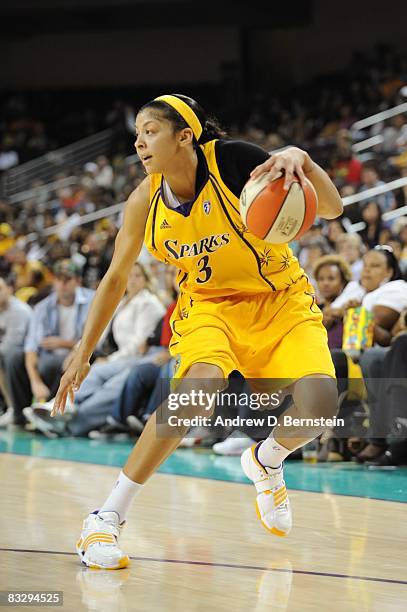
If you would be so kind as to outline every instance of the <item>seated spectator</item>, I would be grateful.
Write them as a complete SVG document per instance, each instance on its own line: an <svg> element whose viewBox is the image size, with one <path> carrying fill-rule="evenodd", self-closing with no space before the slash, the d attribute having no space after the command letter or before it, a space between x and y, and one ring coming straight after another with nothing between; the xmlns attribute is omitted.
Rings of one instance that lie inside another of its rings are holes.
<svg viewBox="0 0 407 612"><path fill-rule="evenodd" d="M380 180L378 170L376 164L371 161L363 163L361 174L361 183L358 192L362 194L366 190L386 185L384 181ZM388 191L379 195L373 196L374 201L379 205L382 212L387 212L396 208L396 203L394 195L392 191Z"/></svg>
<svg viewBox="0 0 407 612"><path fill-rule="evenodd" d="M23 409L31 404L34 396L36 401L45 401L56 392L65 361L71 350L80 338L94 292L80 287L79 271L71 260L62 260L55 265L54 272L53 290L50 295L35 306L23 350L18 348L9 352L4 359L5 372L14 412L14 424L24 425Z"/></svg>
<svg viewBox="0 0 407 612"><path fill-rule="evenodd" d="M16 277L16 289L18 289L31 286L32 274L33 271L40 270L43 274L43 283L40 288L52 282L52 275L45 265L41 261L35 260L29 260L24 249L23 249L16 246L7 252L6 259L10 262L12 271Z"/></svg>
<svg viewBox="0 0 407 612"><path fill-rule="evenodd" d="M385 124L381 132L383 139L382 143L378 147L380 151L386 154L386 156L394 155L400 152L407 134L405 119L403 115L399 114L389 119Z"/></svg>
<svg viewBox="0 0 407 612"><path fill-rule="evenodd" d="M405 273L407 272L407 218L406 220L406 224L400 227L398 235L400 240L402 244L402 251L400 257L400 266L404 274Z"/></svg>
<svg viewBox="0 0 407 612"><path fill-rule="evenodd" d="M323 315L323 323L327 330L328 334L328 342L329 348L342 348L342 343L343 325L341 316L335 316L335 312L331 307L331 303L342 294L347 284L351 281L352 277L351 269L342 257L333 254L324 256L317 260L314 266L314 275L317 285L317 294L319 298L318 304L322 311Z"/></svg>
<svg viewBox="0 0 407 612"><path fill-rule="evenodd" d="M377 403L379 394L382 365L391 344L396 324L400 317L400 313L407 307L407 284L403 279L396 259L390 247L386 246L377 246L364 256L364 267L362 272L361 283L366 292L360 304L369 312L373 313L374 329L373 341L374 346L361 353L359 360L360 366L367 390L369 411L369 444L357 456L357 461L361 463L376 458L385 451L385 442L379 434L381 420L378 412L384 408ZM332 353L338 380L345 381L348 375L348 368L343 351L333 351ZM352 307L358 303L350 303Z"/></svg>
<svg viewBox="0 0 407 612"><path fill-rule="evenodd" d="M373 404L375 410L374 415L374 426L370 431L371 435L375 434L379 437L370 440L371 455L365 459L363 452L358 458L360 462L361 458L367 465L384 466L406 464L407 456L406 448L407 418L406 398L407 384L407 308L401 312L399 320L393 329L393 337L391 345L386 353L379 369L380 380L376 382L376 400ZM369 447L364 450L366 455ZM378 452L380 447L382 452Z"/></svg>
<svg viewBox="0 0 407 612"><path fill-rule="evenodd" d="M339 255L341 255L350 266L352 273L352 280L359 282L363 265L362 257L365 250L362 240L359 234L355 233L345 233L338 236L336 243L336 249Z"/></svg>
<svg viewBox="0 0 407 612"><path fill-rule="evenodd" d="M370 404L373 409L371 413L373 422L370 427L369 434L378 437L369 439L369 444L357 457L358 461L369 465L384 466L406 464L407 455L405 445L401 453L400 442L400 436L406 441L406 427L399 431L396 423L399 418L407 424L407 409L405 400L407 389L407 309L404 309L392 331L393 336L391 345L384 354L382 362L377 360L376 364L370 364L371 374L376 374L379 378L369 381L368 386L370 397ZM372 372L372 368L377 368L376 372Z"/></svg>
<svg viewBox="0 0 407 612"><path fill-rule="evenodd" d="M326 235L328 243L330 247L333 251L337 251L337 242L340 237L341 236L346 233L346 230L341 219L334 219L327 222Z"/></svg>
<svg viewBox="0 0 407 612"><path fill-rule="evenodd" d="M40 269L32 269L30 273L30 279L27 286L22 287L16 291L15 296L20 300L32 306L33 306L40 301L49 295L52 290L52 283L46 283L44 272Z"/></svg>
<svg viewBox="0 0 407 612"><path fill-rule="evenodd" d="M160 350L152 354L148 360L134 364L127 377L124 387L114 402L111 413L106 419L106 426L102 428L102 433L111 433L119 429L130 429L140 432L143 428L145 422L162 400L162 379L166 379L163 385L169 389L168 381L172 376L174 362L171 358L168 348L171 340L172 334L170 319L175 307L179 289L176 281L177 275L177 269L172 266L166 266L167 283L172 282L172 301L168 306L164 316L157 325L153 333L147 338L146 345L151 346L159 346ZM156 396L158 392L161 400L156 405Z"/></svg>
<svg viewBox="0 0 407 612"><path fill-rule="evenodd" d="M83 282L85 286L93 289L97 289L98 285L108 268L109 262L106 256L105 249L107 237L103 232L93 232L86 237L83 245L81 246L80 253L83 257L84 261L82 271Z"/></svg>
<svg viewBox="0 0 407 612"><path fill-rule="evenodd" d="M381 231L385 227L382 218L382 211L379 204L374 200L370 200L362 207L362 220L365 222L366 226L360 233L361 238L364 244L370 249L374 248L379 243Z"/></svg>
<svg viewBox="0 0 407 612"><path fill-rule="evenodd" d="M400 267L403 276L404 272L401 267L400 262L402 254L403 248L403 244L400 238L396 237L398 236L391 235L387 243L386 244L391 247Z"/></svg>
<svg viewBox="0 0 407 612"><path fill-rule="evenodd" d="M0 277L0 391L3 397L7 411L0 419L0 427L13 423L13 414L12 403L6 382L4 370L4 357L16 348L22 349L28 328L32 315L32 309L12 295L15 281L14 276L10 275L6 277Z"/></svg>
<svg viewBox="0 0 407 612"><path fill-rule="evenodd" d="M362 164L354 155L352 149L352 137L350 132L344 128L337 131L336 142L336 150L333 157L330 174L337 187L341 187L346 184L358 185L360 181Z"/></svg>
<svg viewBox="0 0 407 612"><path fill-rule="evenodd" d="M308 276L312 284L316 284L313 276L313 269L316 261L325 254L329 253L330 249L328 244L325 238L322 236L320 237L312 238L308 240L305 247L301 250L299 259L301 264Z"/></svg>
<svg viewBox="0 0 407 612"><path fill-rule="evenodd" d="M50 419L49 414L54 401L48 402L46 406L34 406L35 412L31 409L24 411L25 416L40 428L41 426L40 417L45 421L44 433L54 432L59 434L66 433L77 436L85 435L91 430L100 427L105 423L107 415L111 413L114 400L119 395L129 373L134 364L151 359L151 354L155 352L146 346L146 341L165 312L163 305L149 289L149 278L141 264L136 263L133 267L128 279L126 295L118 307L111 323L112 335L118 349L106 357L97 359L75 397L75 403L70 408L72 418L68 423L63 419Z"/></svg>
<svg viewBox="0 0 407 612"><path fill-rule="evenodd" d="M126 366L124 374L116 378L119 383L114 394L106 400L107 394L103 400L102 409L96 403L95 410L85 412L81 410L72 413L68 422L64 419L50 419L49 412L36 408L33 412L30 419L38 429L48 435L85 435L89 432L89 437L96 438L118 433L134 431L141 432L144 427L145 420L143 415L146 411L145 407L149 396L157 384L158 379L164 378L169 379L172 375L173 360L170 361L168 347L172 334L169 321L175 307L178 290L178 286L176 282L177 270L172 266L167 266L166 275L172 277L173 291L172 295L173 301L168 307L164 317L158 321L153 333L149 335L141 349L142 356L129 362L130 370ZM154 403L153 393L148 404ZM51 402L48 408L53 407ZM123 387L123 377L125 381Z"/></svg>
<svg viewBox="0 0 407 612"><path fill-rule="evenodd" d="M361 354L360 364L367 388L370 417L369 424L369 444L357 456L357 460L361 463L378 458L386 449L386 441L383 435L381 412L386 408L380 402L383 374L383 366L393 338L398 331L397 323L403 310L407 309L407 284L403 279L397 261L391 248L387 246L381 246L375 248L370 254L369 259L366 263L366 269L362 276L363 282L367 287L373 283L377 284L377 278L383 278L381 286L366 294L362 304L367 310L373 311L375 324L374 333L374 341L377 345Z"/></svg>
<svg viewBox="0 0 407 612"><path fill-rule="evenodd" d="M99 169L97 164L93 162L89 162L84 165L83 172L81 179L81 185L87 189L91 189L96 186L96 178Z"/></svg>
<svg viewBox="0 0 407 612"><path fill-rule="evenodd" d="M389 241L390 240L391 240L392 235L391 231L389 227L383 227L381 231L380 232L379 239L377 244L380 245L388 245Z"/></svg>
<svg viewBox="0 0 407 612"><path fill-rule="evenodd" d="M95 181L98 186L106 188L111 188L114 176L113 170L108 160L105 156L102 155L97 158L96 162L98 169L95 177Z"/></svg>
<svg viewBox="0 0 407 612"><path fill-rule="evenodd" d="M9 223L0 223L0 256L1 256L14 246L15 242L14 233L12 228Z"/></svg>
<svg viewBox="0 0 407 612"><path fill-rule="evenodd" d="M345 207L343 217L352 223L356 223L361 221L360 210L360 202L355 202L348 204L344 200L344 205ZM352 196L356 193L356 189L354 185L346 184L339 189L340 194L342 199Z"/></svg>

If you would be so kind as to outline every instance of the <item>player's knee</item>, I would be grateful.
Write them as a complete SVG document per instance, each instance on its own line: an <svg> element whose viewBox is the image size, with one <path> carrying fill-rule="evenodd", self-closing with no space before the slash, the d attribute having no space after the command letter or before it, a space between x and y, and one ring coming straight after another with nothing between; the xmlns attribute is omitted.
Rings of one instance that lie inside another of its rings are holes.
<svg viewBox="0 0 407 612"><path fill-rule="evenodd" d="M197 379L202 379L202 381L215 381L217 384L221 379L223 382L224 378L223 373L220 367L213 364L205 363L194 363L189 369L187 375L188 378Z"/></svg>
<svg viewBox="0 0 407 612"><path fill-rule="evenodd" d="M337 385L335 380L327 377L325 378L305 378L297 383L294 396L294 401L297 407L303 415L313 418L331 418L337 414L337 402L338 398Z"/></svg>
<svg viewBox="0 0 407 612"><path fill-rule="evenodd" d="M191 366L183 383L182 387L184 392L189 393L191 399L188 412L192 416L203 416L208 417L213 415L216 405L217 394L226 388L227 384L222 371L218 366L204 363L198 363Z"/></svg>

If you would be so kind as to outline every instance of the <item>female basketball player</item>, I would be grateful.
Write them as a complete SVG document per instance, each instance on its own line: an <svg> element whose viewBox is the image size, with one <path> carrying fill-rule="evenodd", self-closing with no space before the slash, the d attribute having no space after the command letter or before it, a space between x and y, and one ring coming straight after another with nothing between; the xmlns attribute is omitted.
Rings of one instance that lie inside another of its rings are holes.
<svg viewBox="0 0 407 612"><path fill-rule="evenodd" d="M249 379L284 379L294 401L289 413L296 416L331 417L336 414L336 384L321 313L315 303L314 291L288 245L271 245L255 237L243 226L239 213L239 195L250 174L255 177L267 172L271 179L283 170L287 190L296 174L302 182L308 176L317 191L319 203L318 215L331 220L342 213L342 201L327 174L302 149L291 147L270 156L259 147L240 141L227 140L194 100L180 95L164 95L146 104L136 117L136 150L148 175L131 195L126 206L123 225L118 234L111 264L96 293L79 347L61 381L52 414L64 411L67 396L77 390L89 371L89 358L125 291L128 274L140 251L144 239L149 250L160 260L178 266L180 294L171 322L173 333L170 349L176 360L175 376L181 380L180 386L198 378L205 392L215 392L235 369ZM136 444L110 495L101 508L87 517L77 547L80 558L89 567L118 569L130 562L118 547L118 536L133 498L146 481L178 445L188 428L177 428L178 436L157 437L154 414ZM289 429L281 422L276 437L272 436L242 454L242 468L256 486L258 515L264 526L274 535L285 536L291 529L291 512L283 477L282 462L290 453L321 433L324 427Z"/></svg>

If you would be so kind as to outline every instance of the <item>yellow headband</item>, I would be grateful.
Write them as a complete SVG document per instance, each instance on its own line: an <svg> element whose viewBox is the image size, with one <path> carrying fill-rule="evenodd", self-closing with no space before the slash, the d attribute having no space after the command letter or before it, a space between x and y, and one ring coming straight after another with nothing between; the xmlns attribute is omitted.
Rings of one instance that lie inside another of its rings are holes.
<svg viewBox="0 0 407 612"><path fill-rule="evenodd" d="M192 130L196 140L198 141L202 133L203 129L201 124L197 116L190 106L178 97L171 95L163 95L158 97L153 101L161 101L166 103L175 109L182 117L188 125Z"/></svg>

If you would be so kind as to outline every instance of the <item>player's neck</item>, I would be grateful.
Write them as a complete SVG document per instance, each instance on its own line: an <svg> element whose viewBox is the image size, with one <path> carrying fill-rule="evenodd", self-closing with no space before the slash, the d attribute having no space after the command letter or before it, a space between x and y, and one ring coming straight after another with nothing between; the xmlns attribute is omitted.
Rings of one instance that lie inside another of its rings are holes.
<svg viewBox="0 0 407 612"><path fill-rule="evenodd" d="M198 159L195 151L190 152L185 152L185 155L178 155L174 162L173 166L164 173L164 178L174 195L180 202L192 200L195 196L196 192L196 179L198 163Z"/></svg>

